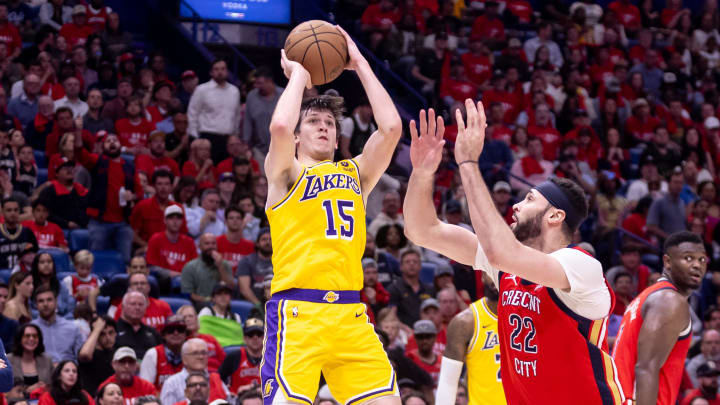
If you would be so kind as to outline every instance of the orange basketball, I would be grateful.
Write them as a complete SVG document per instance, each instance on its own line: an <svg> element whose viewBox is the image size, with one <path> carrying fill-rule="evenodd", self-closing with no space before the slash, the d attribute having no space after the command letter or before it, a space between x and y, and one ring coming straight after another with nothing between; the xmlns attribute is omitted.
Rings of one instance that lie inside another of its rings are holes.
<svg viewBox="0 0 720 405"><path fill-rule="evenodd" d="M289 34L285 42L284 49L288 59L301 63L310 74L312 83L317 86L330 82L338 77L344 69L348 60L347 44L344 36L330 23L320 20L311 20L302 23L295 27Z"/></svg>

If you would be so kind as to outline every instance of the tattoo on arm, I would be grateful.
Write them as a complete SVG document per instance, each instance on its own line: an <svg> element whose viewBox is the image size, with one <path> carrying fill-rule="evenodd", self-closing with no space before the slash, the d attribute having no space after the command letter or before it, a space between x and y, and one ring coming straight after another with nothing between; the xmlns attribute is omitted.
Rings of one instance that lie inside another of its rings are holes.
<svg viewBox="0 0 720 405"><path fill-rule="evenodd" d="M467 353L468 345L474 333L474 317L471 308L467 308L453 318L448 326L447 333L447 341L444 356L459 361L464 361Z"/></svg>

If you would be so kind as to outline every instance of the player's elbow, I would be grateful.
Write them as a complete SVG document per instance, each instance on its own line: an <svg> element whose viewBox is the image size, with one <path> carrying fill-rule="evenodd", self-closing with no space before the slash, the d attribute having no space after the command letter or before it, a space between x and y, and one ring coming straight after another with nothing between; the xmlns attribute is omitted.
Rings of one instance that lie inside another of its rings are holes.
<svg viewBox="0 0 720 405"><path fill-rule="evenodd" d="M276 116L274 116L270 124L269 128L270 132L273 136L279 134L286 134L290 131L289 124L283 121Z"/></svg>

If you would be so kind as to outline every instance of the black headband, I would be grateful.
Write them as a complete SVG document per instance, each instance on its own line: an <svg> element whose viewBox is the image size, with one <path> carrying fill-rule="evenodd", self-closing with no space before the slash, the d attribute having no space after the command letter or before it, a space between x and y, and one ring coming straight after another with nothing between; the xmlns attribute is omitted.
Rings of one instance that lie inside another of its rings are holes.
<svg viewBox="0 0 720 405"><path fill-rule="evenodd" d="M578 213L577 213L564 191L557 185L551 181L546 181L534 187L534 189L544 196L552 206L565 212L565 217L564 221L567 223L571 230L575 231L580 224L585 219Z"/></svg>

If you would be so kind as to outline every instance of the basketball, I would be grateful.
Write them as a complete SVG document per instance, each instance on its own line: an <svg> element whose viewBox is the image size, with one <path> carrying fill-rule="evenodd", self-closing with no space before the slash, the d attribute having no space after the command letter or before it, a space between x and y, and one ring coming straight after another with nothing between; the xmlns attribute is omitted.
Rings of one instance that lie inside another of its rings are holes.
<svg viewBox="0 0 720 405"><path fill-rule="evenodd" d="M348 59L347 44L344 36L331 24L321 20L311 20L302 23L295 27L289 34L285 42L284 49L288 58L303 65L310 74L313 85L321 85L332 81L340 75L346 66Z"/></svg>

